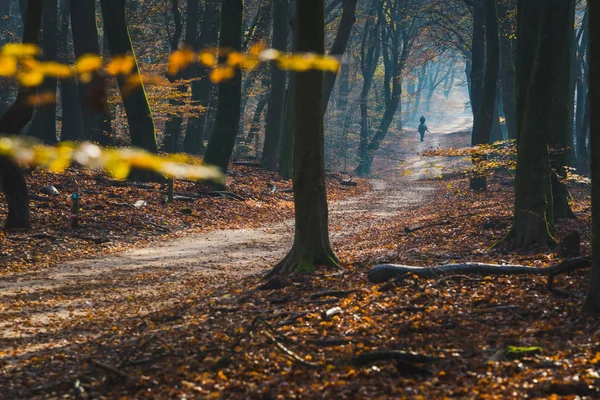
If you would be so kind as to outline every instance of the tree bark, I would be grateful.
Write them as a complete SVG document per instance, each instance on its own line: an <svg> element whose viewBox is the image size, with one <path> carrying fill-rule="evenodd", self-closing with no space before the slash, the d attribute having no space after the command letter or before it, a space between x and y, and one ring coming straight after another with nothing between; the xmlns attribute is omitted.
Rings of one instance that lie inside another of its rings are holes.
<svg viewBox="0 0 600 400"><path fill-rule="evenodd" d="M127 77L119 76L117 80L127 117L132 146L138 147L153 153L157 153L157 144L153 120L143 84L129 90L127 86ZM134 67L129 77L135 77L141 82L138 68L128 30L125 14L125 0L101 0L102 12L104 21L111 22L104 25L109 48L112 57L128 55L134 57Z"/></svg>
<svg viewBox="0 0 600 400"><path fill-rule="evenodd" d="M30 220L29 201L27 184L23 173L19 166L9 158L0 156L0 181L1 189L6 199L8 207L8 214L5 222L4 229L26 229L30 227ZM17 135L32 117L32 109L27 104L27 98L32 91L30 87L20 86L18 94L14 103L0 118L0 133ZM23 39L23 43L28 44L38 45L44 0L27 0L27 7L29 11L25 17Z"/></svg>
<svg viewBox="0 0 600 400"><path fill-rule="evenodd" d="M110 120L105 102L106 95L105 80L94 72L91 80L87 82L79 81L79 95L83 117L84 130L83 139L94 141L102 145L109 145L113 143ZM76 59L87 54L96 54L101 55L99 44L96 16L95 0L74 0L70 2L71 20L75 55Z"/></svg>
<svg viewBox="0 0 600 400"><path fill-rule="evenodd" d="M241 93L241 72L236 69L234 78L219 84L217 111L213 133L209 142L204 160L206 164L214 165L225 171L229 163L238 131L240 115ZM243 0L224 0L222 4L220 43L220 48L228 48L237 51L241 51L242 41L242 32Z"/></svg>
<svg viewBox="0 0 600 400"><path fill-rule="evenodd" d="M499 67L499 46L496 5L496 0L483 0L485 20L485 37L486 41L485 52L486 56L484 82L480 106L475 119L472 135L472 146L485 144L489 143L492 127L496 102L496 95ZM474 176L470 182L470 189L484 192L487 188L486 176L475 171ZM484 161L484 157L480 158L473 157L473 161L476 169L479 163Z"/></svg>
<svg viewBox="0 0 600 400"><path fill-rule="evenodd" d="M296 84L296 94L294 114L296 133L294 145L294 170L293 174L295 214L295 232L294 243L291 250L285 258L271 270L268 276L289 274L293 272L313 272L316 265L337 266L338 261L331 248L328 231L328 211L325 186L324 161L324 137L323 114L324 92L324 74L320 71L312 70L295 74ZM304 0L297 3L297 26L296 41L298 51L324 54L324 0Z"/></svg>
<svg viewBox="0 0 600 400"><path fill-rule="evenodd" d="M589 283L587 295L583 308L585 312L596 315L600 314L600 118L591 118L591 132L590 136L591 158L592 186L592 237L591 241L592 261L592 272ZM600 4L592 1L588 3L589 15L590 49L589 64L590 84L590 98L591 106L594 110L598 110L600 106Z"/></svg>
<svg viewBox="0 0 600 400"><path fill-rule="evenodd" d="M484 76L485 64L485 30L484 25L485 21L484 0L473 0L473 25L472 48L471 73L470 75L471 89L471 107L473 112L474 122L474 126L473 135L475 132L475 126L480 115L480 108L483 97Z"/></svg>
<svg viewBox="0 0 600 400"><path fill-rule="evenodd" d="M33 116L32 122L27 130L27 135L37 138L46 143L53 144L57 143L56 116L56 105L57 79L53 77L46 77L42 85L37 88L37 94L49 94L55 101L37 106ZM44 7L42 19L42 33L41 37L42 45L42 61L57 61L58 18L57 17L58 4L57 0L44 0Z"/></svg>
<svg viewBox="0 0 600 400"><path fill-rule="evenodd" d="M209 73L208 69L200 67L192 67L193 76L197 79L192 81L192 101L200 107L204 109L198 116L189 117L184 140L184 151L190 154L201 154L204 150L204 143L207 120L209 116L209 109L213 85L209 79ZM219 31L219 13L220 1L216 0L206 0L203 16L203 21L200 36L197 42L196 50L217 46Z"/></svg>
<svg viewBox="0 0 600 400"><path fill-rule="evenodd" d="M275 65L271 65L271 88L268 102L267 119L264 144L261 163L264 167L272 171L276 171L278 167L279 148L283 124L286 87L286 72L280 69ZM272 48L281 51L285 51L287 47L288 21L288 0L275 0L273 12L273 36Z"/></svg>
<svg viewBox="0 0 600 400"><path fill-rule="evenodd" d="M60 136L60 141L75 141L80 139L84 129L84 124L77 82L74 78L60 80L59 84L60 86L62 110L62 126ZM69 37L69 25L70 21L69 4L71 0L66 0L63 4L61 19L61 27L59 37L59 59L61 63L66 64L71 62L68 37Z"/></svg>
<svg viewBox="0 0 600 400"><path fill-rule="evenodd" d="M559 5L549 15L550 20L543 23L554 26L543 39L554 41L554 62L558 79L554 80L552 101L549 106L547 117L550 128L549 132L550 160L553 206L554 218L575 218L569 203L571 197L565 183L567 177L568 157L568 150L571 145L571 102L569 98L570 90L571 62L570 58L572 50L574 29L575 9L575 0L562 0Z"/></svg>
<svg viewBox="0 0 600 400"><path fill-rule="evenodd" d="M517 71L518 75L517 90L518 129L517 134L517 164L515 182L515 206L513 226L505 239L512 241L513 248L524 249L534 246L544 248L553 247L557 244L551 233L553 221L553 212L548 149L548 132L552 129L547 113L551 110L554 93L554 87L548 83L563 79L568 81L568 76L561 76L554 59L555 42L548 41L549 33L554 27L544 23L551 6L556 7L562 0L552 1L549 6L542 0L519 0Z"/></svg>
<svg viewBox="0 0 600 400"><path fill-rule="evenodd" d="M357 0L343 0L342 4L343 8L342 15L335 40L330 51L329 55L341 57L344 53L348 44L353 27L357 17L355 16L357 4ZM324 109L327 109L330 97L334 87L337 76L337 73L331 72L325 72L324 95Z"/></svg>
<svg viewBox="0 0 600 400"><path fill-rule="evenodd" d="M501 82L502 86L503 106L507 130L509 139L516 139L517 124L516 117L516 74L513 53L513 40L511 39L512 29L507 8L504 2L498 1L498 17L501 22L500 29L500 60L502 80Z"/></svg>

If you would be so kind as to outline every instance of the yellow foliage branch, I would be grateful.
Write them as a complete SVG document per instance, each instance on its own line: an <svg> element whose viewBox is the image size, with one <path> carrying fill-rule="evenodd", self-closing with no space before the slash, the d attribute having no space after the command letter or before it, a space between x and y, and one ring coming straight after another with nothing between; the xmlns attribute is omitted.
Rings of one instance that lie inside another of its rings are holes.
<svg viewBox="0 0 600 400"><path fill-rule="evenodd" d="M186 178L196 180L210 180L223 182L223 175L215 166L202 165L199 159L185 154L178 154L163 156L159 156L137 148L102 148L90 142L77 143L71 142L62 142L55 146L44 145L30 138L22 138L15 136L0 136L0 156L7 156L22 164L31 165L36 165L51 172L60 173L75 162L92 169L103 169L116 179L126 179L133 168L151 170L169 177Z"/></svg>

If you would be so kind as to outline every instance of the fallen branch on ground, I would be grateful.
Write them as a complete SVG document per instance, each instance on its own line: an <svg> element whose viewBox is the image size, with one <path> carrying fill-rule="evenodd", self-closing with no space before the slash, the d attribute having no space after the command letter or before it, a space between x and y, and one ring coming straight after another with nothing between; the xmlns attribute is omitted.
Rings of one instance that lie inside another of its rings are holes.
<svg viewBox="0 0 600 400"><path fill-rule="evenodd" d="M401 278L407 275L415 275L422 278L436 278L442 275L457 273L462 274L477 274L485 276L490 275L538 275L547 276L552 279L559 274L571 272L590 267L590 260L586 257L578 257L563 261L562 263L556 264L549 267L531 267L520 265L502 265L479 263L469 263L449 264L438 266L422 267L392 264L383 264L377 265L369 271L368 276L370 281L376 283L382 283L387 281L392 278Z"/></svg>

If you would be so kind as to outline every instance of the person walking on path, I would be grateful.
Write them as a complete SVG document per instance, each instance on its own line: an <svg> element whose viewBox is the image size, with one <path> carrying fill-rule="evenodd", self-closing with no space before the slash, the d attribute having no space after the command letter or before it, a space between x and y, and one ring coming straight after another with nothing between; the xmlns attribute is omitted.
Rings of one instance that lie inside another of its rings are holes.
<svg viewBox="0 0 600 400"><path fill-rule="evenodd" d="M424 140L424 136L425 132L428 132L428 128L426 124L425 123L425 117L423 116L421 116L420 121L420 123L418 127L418 130L420 134L420 139L422 143Z"/></svg>

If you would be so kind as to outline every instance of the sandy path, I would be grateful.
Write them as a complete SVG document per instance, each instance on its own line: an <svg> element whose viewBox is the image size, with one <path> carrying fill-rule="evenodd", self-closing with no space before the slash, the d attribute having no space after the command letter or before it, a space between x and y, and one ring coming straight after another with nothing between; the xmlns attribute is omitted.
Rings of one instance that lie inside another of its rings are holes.
<svg viewBox="0 0 600 400"><path fill-rule="evenodd" d="M204 286L223 287L230 280L265 272L286 254L293 240L293 219L260 229L223 230L185 236L150 247L136 249L105 257L57 265L43 274L15 276L0 281L0 373L4 364L7 369L21 358L55 345L57 341L68 343L90 338L103 333L104 326L117 316L137 316L166 308L194 292L194 286L201 282ZM386 220L425 201L433 190L422 178L429 177L431 160L423 160L415 154L430 146L444 146L444 134L430 134L424 143L419 142L416 135L401 137L401 162L387 161L394 166L384 179L376 178L372 180L372 191L363 196L342 201L330 206L330 221L333 247L347 236L359 233L361 229ZM98 321L97 325L91 324L82 332L72 333L67 327L86 319ZM406 176L401 172L407 170L414 171ZM394 148L398 145L391 142L386 146Z"/></svg>

